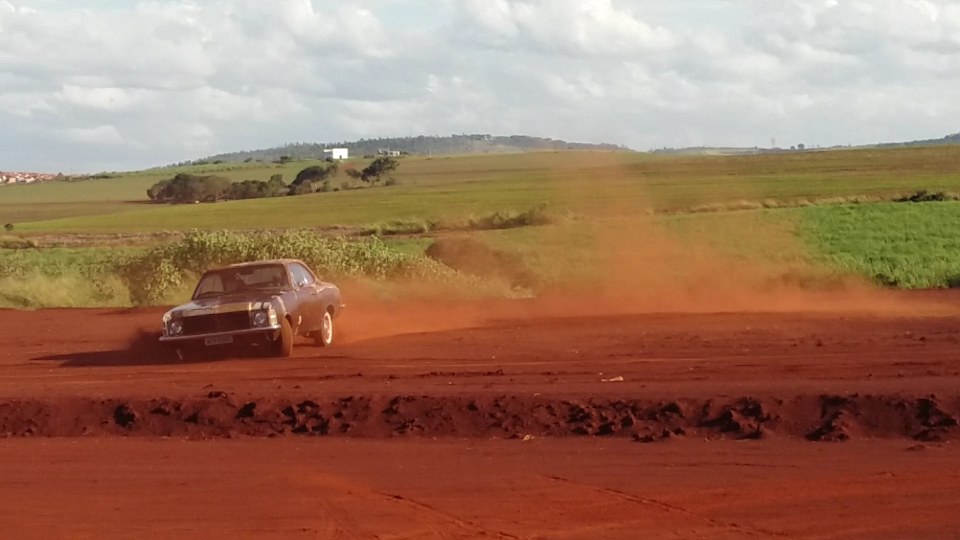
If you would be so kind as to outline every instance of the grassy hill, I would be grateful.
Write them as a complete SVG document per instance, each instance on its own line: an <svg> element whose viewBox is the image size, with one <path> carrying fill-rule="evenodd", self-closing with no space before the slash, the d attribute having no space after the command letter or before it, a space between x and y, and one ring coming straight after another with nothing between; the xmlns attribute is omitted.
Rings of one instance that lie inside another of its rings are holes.
<svg viewBox="0 0 960 540"><path fill-rule="evenodd" d="M296 143L267 149L226 153L208 157L198 161L205 162L245 162L249 160L269 162L276 161L283 155L295 159L322 159L323 150L329 148L347 148L352 156L359 157L376 154L382 148L414 155L453 155L532 152L536 151L597 150L612 151L625 149L612 144L578 143L539 137L517 136L463 135L402 137L369 139L326 143Z"/></svg>

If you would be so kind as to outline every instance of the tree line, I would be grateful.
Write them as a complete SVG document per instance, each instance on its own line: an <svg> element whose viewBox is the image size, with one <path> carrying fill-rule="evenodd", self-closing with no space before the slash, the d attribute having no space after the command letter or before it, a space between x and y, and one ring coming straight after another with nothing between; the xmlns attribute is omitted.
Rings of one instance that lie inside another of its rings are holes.
<svg viewBox="0 0 960 540"><path fill-rule="evenodd" d="M323 164L309 166L300 171L289 185L285 183L281 174L274 174L268 181L256 180L246 180L235 182L221 176L183 173L156 183L147 190L147 194L151 201L162 203L181 203L210 202L222 200L237 200L301 195L322 192L338 191L351 188L348 182L339 187L332 186L332 180L339 172L339 163L333 160L328 160ZM362 170L349 168L344 171L351 179L356 179L371 186L382 185L393 185L397 182L388 175L399 167L399 160L389 157L379 157Z"/></svg>
<svg viewBox="0 0 960 540"><path fill-rule="evenodd" d="M234 163L254 161L278 162L285 157L292 160L320 158L326 148L346 148L353 156L376 156L379 151L388 149L414 155L443 154L477 154L503 152L582 150L614 151L628 149L612 144L596 144L569 142L555 139L516 135L510 136L495 136L488 134L456 134L448 136L425 136L363 139L356 141L347 141L320 143L305 142L288 144L274 148L219 154L193 163Z"/></svg>

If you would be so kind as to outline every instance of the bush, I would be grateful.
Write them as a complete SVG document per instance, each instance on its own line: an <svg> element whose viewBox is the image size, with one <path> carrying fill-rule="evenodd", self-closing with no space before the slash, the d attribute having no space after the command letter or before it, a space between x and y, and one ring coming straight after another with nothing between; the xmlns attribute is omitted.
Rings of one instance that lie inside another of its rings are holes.
<svg viewBox="0 0 960 540"><path fill-rule="evenodd" d="M554 222L548 212L549 206L545 203L541 204L524 212L517 213L513 212L498 212L480 219L472 219L469 221L468 228L476 230L499 229L506 229L549 224Z"/></svg>
<svg viewBox="0 0 960 540"><path fill-rule="evenodd" d="M324 166L318 165L310 166L300 171L291 184L289 195L309 194L314 192L313 184L324 182L328 186L327 190L329 190L329 179L337 174L339 166L336 162L330 162Z"/></svg>
<svg viewBox="0 0 960 540"><path fill-rule="evenodd" d="M282 181L282 175L274 175L270 181L266 182L255 180L248 180L231 184L226 193L225 198L233 200L237 200L274 197L285 195L289 188Z"/></svg>
<svg viewBox="0 0 960 540"><path fill-rule="evenodd" d="M452 278L450 270L424 257L407 255L390 249L378 237L355 242L342 238L329 239L306 231L290 231L277 235L273 233L238 234L225 232L193 232L177 242L155 248L141 256L135 257L118 265L117 272L129 288L131 300L137 304L149 304L159 302L171 292L189 285L188 281L210 268L236 263L270 259L293 258L302 260L326 278L360 277L378 280L405 278L443 280Z"/></svg>
<svg viewBox="0 0 960 540"><path fill-rule="evenodd" d="M10 232L14 230L14 224L12 223L8 223L4 225L4 227L5 231Z"/></svg>
<svg viewBox="0 0 960 540"><path fill-rule="evenodd" d="M360 173L360 179L364 182L375 184L379 182L383 176L396 170L399 166L399 160L389 157L378 157Z"/></svg>
<svg viewBox="0 0 960 540"><path fill-rule="evenodd" d="M425 252L426 256L459 271L468 273L479 277L503 280L513 287L530 288L536 286L537 280L520 258L514 254L491 248L482 242L473 238L466 237L458 238L438 238Z"/></svg>
<svg viewBox="0 0 960 540"><path fill-rule="evenodd" d="M920 190L911 195L905 196L894 200L897 202L939 202L956 199L955 198L942 191L931 193L925 190Z"/></svg>
<svg viewBox="0 0 960 540"><path fill-rule="evenodd" d="M420 220L393 220L393 221L382 223L378 223L363 230L360 234L363 235L387 236L396 235L407 235L428 233L437 230L438 226L436 222Z"/></svg>

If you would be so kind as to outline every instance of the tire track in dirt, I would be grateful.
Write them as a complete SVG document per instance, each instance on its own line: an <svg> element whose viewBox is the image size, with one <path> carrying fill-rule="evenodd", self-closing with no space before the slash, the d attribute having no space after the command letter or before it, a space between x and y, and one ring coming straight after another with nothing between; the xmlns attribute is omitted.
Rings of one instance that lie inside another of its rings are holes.
<svg viewBox="0 0 960 540"><path fill-rule="evenodd" d="M348 482L336 476L309 477L309 485L322 489L324 494L318 498L318 503L334 524L341 538L346 531L350 532L347 537L359 540L377 540L383 534L394 536L401 535L405 538L437 538L444 540L489 539L504 540L519 540L521 537L498 531L487 529L443 511L430 505L411 498L370 488L366 486ZM390 526L387 530L381 531L364 526L348 508L356 509L356 514L377 514L382 527Z"/></svg>
<svg viewBox="0 0 960 540"><path fill-rule="evenodd" d="M554 481L578 487L588 491L601 494L647 507L652 507L669 514L678 514L703 523L711 528L744 536L760 538L788 538L790 536L753 527L730 523L707 517L683 508L650 498L631 495L617 490L580 482L557 476L551 475L544 477ZM618 528L624 525L621 523L617 523Z"/></svg>

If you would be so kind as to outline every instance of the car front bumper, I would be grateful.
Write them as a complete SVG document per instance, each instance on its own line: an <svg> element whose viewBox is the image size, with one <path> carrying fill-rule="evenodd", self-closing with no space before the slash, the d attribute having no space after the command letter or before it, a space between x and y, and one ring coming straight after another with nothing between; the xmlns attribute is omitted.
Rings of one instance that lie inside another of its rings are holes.
<svg viewBox="0 0 960 540"><path fill-rule="evenodd" d="M204 341L208 338L224 337L251 336L259 334L273 333L280 330L280 324L276 324L270 326L229 331L190 335L172 336L165 335L159 338L161 342L168 342L172 343Z"/></svg>

